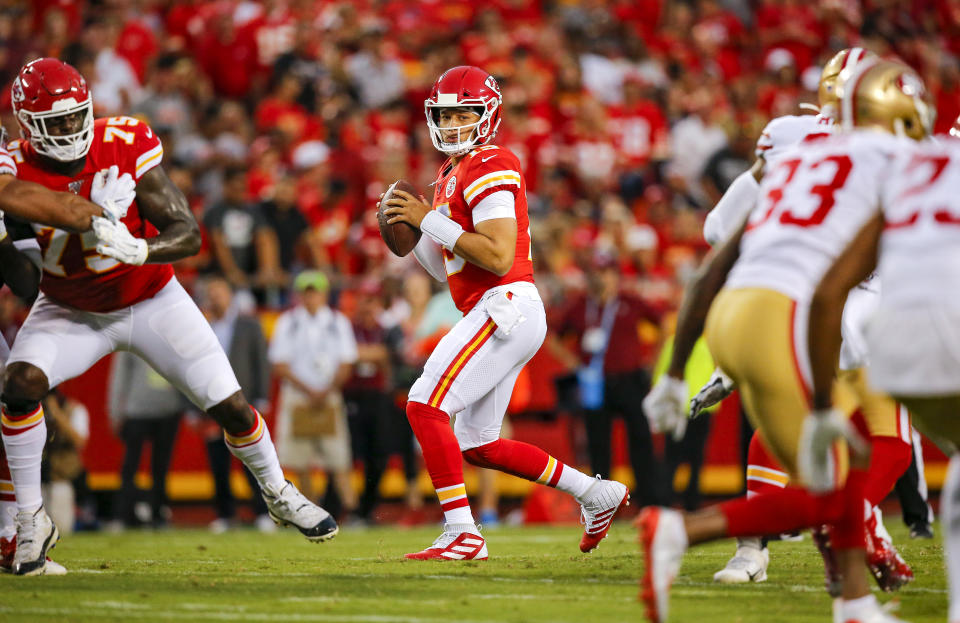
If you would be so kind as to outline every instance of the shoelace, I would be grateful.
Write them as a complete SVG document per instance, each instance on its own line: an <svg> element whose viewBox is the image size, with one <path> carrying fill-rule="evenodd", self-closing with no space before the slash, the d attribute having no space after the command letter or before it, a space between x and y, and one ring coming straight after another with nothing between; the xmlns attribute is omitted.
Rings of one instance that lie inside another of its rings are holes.
<svg viewBox="0 0 960 623"><path fill-rule="evenodd" d="M459 533L450 532L445 530L441 535L436 538L431 547L435 549L441 549L446 547L455 540Z"/></svg>
<svg viewBox="0 0 960 623"><path fill-rule="evenodd" d="M448 529L445 524L444 532L436 538L431 547L432 548L445 548L456 539L459 535L464 533L465 531L460 532ZM482 526L476 525L478 536Z"/></svg>
<svg viewBox="0 0 960 623"><path fill-rule="evenodd" d="M283 491L292 486L288 483L274 496L269 496L274 500L276 504L283 507L288 510L293 509L293 512L297 512L311 504L310 502L302 493L295 489L291 493L284 495ZM294 508L294 501L298 504Z"/></svg>

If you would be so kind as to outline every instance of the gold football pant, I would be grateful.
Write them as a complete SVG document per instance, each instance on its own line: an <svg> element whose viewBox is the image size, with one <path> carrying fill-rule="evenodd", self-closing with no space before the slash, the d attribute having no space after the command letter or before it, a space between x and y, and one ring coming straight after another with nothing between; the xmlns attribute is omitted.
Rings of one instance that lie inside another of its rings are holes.
<svg viewBox="0 0 960 623"><path fill-rule="evenodd" d="M810 410L809 393L797 359L798 348L806 348L805 342L797 338L797 303L783 293L761 288L722 289L708 312L705 330L707 343L717 365L735 381L748 416L768 448L791 476L796 477L798 443L804 419ZM838 444L836 453L839 477L845 478L848 461L845 445Z"/></svg>

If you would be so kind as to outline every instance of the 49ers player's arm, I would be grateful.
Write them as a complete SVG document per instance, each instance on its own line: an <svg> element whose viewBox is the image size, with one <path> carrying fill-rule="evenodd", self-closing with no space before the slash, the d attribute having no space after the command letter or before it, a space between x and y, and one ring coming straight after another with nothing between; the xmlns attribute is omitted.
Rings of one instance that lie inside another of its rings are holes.
<svg viewBox="0 0 960 623"><path fill-rule="evenodd" d="M696 342L702 334L707 314L713 301L725 282L726 278L739 256L740 242L746 227L745 221L735 233L720 246L713 249L688 287L678 314L676 330L669 366L667 372L672 378L683 379L686 364Z"/></svg>
<svg viewBox="0 0 960 623"><path fill-rule="evenodd" d="M828 409L832 404L831 393L841 346L841 327L843 310L849 291L868 277L877 265L879 239L883 229L884 221L882 213L878 213L870 219L822 278L812 300L809 314L808 345L813 381L813 410Z"/></svg>
<svg viewBox="0 0 960 623"><path fill-rule="evenodd" d="M712 246L721 242L747 218L755 205L759 194L759 183L762 179L765 160L762 156L756 159L751 169L740 174L730 185L712 210L708 213L704 222L703 233L705 241Z"/></svg>
<svg viewBox="0 0 960 623"><path fill-rule="evenodd" d="M190 209L186 198L169 178L161 166L155 166L141 177L136 188L136 201L142 215L159 230L159 235L148 240L147 263L169 263L196 254L201 247L201 238L199 226Z"/></svg>
<svg viewBox="0 0 960 623"><path fill-rule="evenodd" d="M73 193L52 191L37 183L17 179L12 175L0 175L0 209L19 219L76 233L84 232L90 229L92 216L103 216L103 211L99 206Z"/></svg>

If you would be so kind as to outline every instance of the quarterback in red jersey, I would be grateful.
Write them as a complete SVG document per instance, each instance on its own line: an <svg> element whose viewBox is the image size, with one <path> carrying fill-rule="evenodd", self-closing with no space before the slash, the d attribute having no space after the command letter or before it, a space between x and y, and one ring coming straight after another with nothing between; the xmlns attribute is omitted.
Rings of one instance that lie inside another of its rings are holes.
<svg viewBox="0 0 960 623"><path fill-rule="evenodd" d="M565 491L579 501L586 529L579 547L584 552L593 550L605 536L616 511L629 500L627 488L620 482L590 478L532 445L499 437L502 422L518 373L542 345L547 330L544 307L534 282L525 182L516 155L491 143L501 122L502 97L495 78L478 67L464 66L451 68L438 78L424 107L434 147L449 156L437 176L432 207L425 200L397 190L384 211L391 223L406 222L424 233L414 252L419 261L436 279L448 282L453 299L465 317L440 341L408 395L407 416L420 445L446 520L445 530L429 548L406 556L413 559L466 560L488 558L487 546L474 521L464 486L462 459L484 468L495 469ZM450 417L457 416L453 431L450 427Z"/></svg>
<svg viewBox="0 0 960 623"><path fill-rule="evenodd" d="M227 445L258 479L272 517L280 524L296 526L310 541L331 539L339 529L329 514L303 497L283 476L270 435L260 414L247 403L218 339L195 304L175 278L169 263L196 253L200 245L199 228L182 193L171 182L160 165L164 149L148 124L127 116L94 120L92 100L85 79L72 67L54 58L41 58L23 66L12 86L12 104L23 138L8 145L22 179L39 183L53 190L70 191L103 206L112 218L93 217L93 230L79 235L48 227L34 226L35 237L41 246L43 275L40 293L14 343L6 370L2 398L2 434L17 502L17 547L12 568L16 575L44 574L47 552L60 536L43 508L40 492L40 462L47 432L40 401L51 388L84 372L102 357L116 350L133 351L224 427Z"/></svg>

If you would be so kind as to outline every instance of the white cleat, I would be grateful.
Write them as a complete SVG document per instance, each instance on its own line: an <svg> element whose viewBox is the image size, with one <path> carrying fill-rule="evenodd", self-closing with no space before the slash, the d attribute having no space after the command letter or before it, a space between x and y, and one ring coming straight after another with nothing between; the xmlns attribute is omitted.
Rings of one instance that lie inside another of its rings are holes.
<svg viewBox="0 0 960 623"><path fill-rule="evenodd" d="M894 616L891 611L899 605L894 602L882 606L873 595L867 595L866 598L850 601L840 600L839 611L841 623L905 623L907 622ZM838 620L835 615L834 620Z"/></svg>
<svg viewBox="0 0 960 623"><path fill-rule="evenodd" d="M415 560L439 560L443 561L458 560L488 560L488 552L485 542L477 526L471 523L463 524L444 524L444 531L434 542L431 546L419 552L405 554L405 558Z"/></svg>
<svg viewBox="0 0 960 623"><path fill-rule="evenodd" d="M734 557L729 560L725 568L715 573L713 577L714 582L725 584L737 584L753 582L763 582L767 580L767 570L769 563L769 549L760 547L760 543L751 539L738 541L738 546Z"/></svg>
<svg viewBox="0 0 960 623"><path fill-rule="evenodd" d="M619 482L611 480L604 480L597 476L597 480L590 487L581 500L581 521L584 525L584 531L580 544L580 550L585 553L589 552L597 547L602 539L605 538L614 517L621 507L629 504L629 492L626 486Z"/></svg>
<svg viewBox="0 0 960 623"><path fill-rule="evenodd" d="M688 541L682 516L679 512L661 507L647 507L641 513L637 521L640 532L639 538L643 557L645 561L645 571L641 581L641 592L640 597L646 605L646 614L651 623L663 623L667 620L670 588L679 571L683 556L688 546Z"/></svg>
<svg viewBox="0 0 960 623"><path fill-rule="evenodd" d="M282 487L278 488L266 485L262 487L262 495L268 507L269 516L280 526L292 526L296 528L311 542L321 542L329 540L337 535L339 528L333 517L324 509L308 500L293 484L288 481Z"/></svg>
<svg viewBox="0 0 960 623"><path fill-rule="evenodd" d="M12 572L16 575L44 575L48 563L47 554L56 544L59 539L59 531L42 506L35 511L19 511L16 516L17 532L16 551L13 558Z"/></svg>
<svg viewBox="0 0 960 623"><path fill-rule="evenodd" d="M46 561L46 567L45 565L44 575L56 576L60 576L67 575L68 571L64 566L52 560L48 557Z"/></svg>

